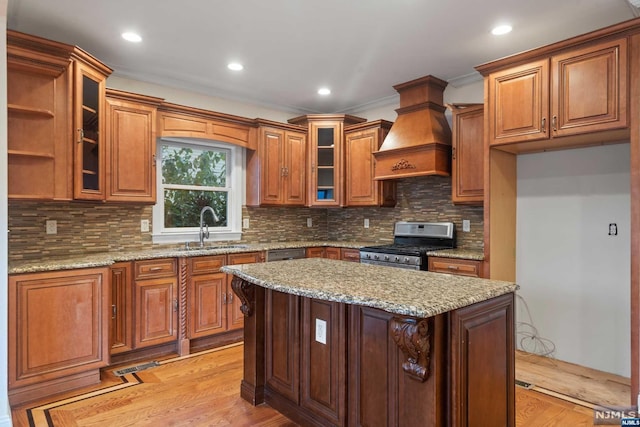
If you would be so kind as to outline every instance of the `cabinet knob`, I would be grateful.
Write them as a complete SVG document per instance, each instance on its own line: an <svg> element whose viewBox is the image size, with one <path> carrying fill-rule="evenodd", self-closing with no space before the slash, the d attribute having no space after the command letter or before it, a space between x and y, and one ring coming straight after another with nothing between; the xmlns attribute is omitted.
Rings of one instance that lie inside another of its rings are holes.
<svg viewBox="0 0 640 427"><path fill-rule="evenodd" d="M552 118L552 128L554 132L557 131L557 117L555 114Z"/></svg>
<svg viewBox="0 0 640 427"><path fill-rule="evenodd" d="M541 130L543 133L546 132L546 118L542 118L541 125Z"/></svg>

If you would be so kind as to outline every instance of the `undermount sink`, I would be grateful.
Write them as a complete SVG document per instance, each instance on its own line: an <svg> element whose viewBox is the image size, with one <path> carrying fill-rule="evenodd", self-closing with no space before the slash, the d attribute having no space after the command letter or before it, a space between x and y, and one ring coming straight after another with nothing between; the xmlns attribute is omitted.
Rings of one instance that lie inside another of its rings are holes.
<svg viewBox="0 0 640 427"><path fill-rule="evenodd" d="M239 244L237 245L228 245L212 246L208 246L200 247L196 241L194 245L184 246L178 250L185 251L211 251L215 250L238 249L244 249L248 248L248 245Z"/></svg>

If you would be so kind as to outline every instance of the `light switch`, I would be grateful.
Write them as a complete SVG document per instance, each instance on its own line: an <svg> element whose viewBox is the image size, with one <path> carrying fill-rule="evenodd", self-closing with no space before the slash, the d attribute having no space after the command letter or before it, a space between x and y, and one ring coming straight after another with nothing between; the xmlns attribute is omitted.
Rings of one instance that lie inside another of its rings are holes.
<svg viewBox="0 0 640 427"><path fill-rule="evenodd" d="M141 221L141 226L140 228L141 232L149 232L149 220L144 219L142 220Z"/></svg>
<svg viewBox="0 0 640 427"><path fill-rule="evenodd" d="M369 228L370 225L369 220L370 219L366 218L364 220L364 228Z"/></svg>
<svg viewBox="0 0 640 427"><path fill-rule="evenodd" d="M463 220L462 223L463 232L470 232L470 220Z"/></svg>
<svg viewBox="0 0 640 427"><path fill-rule="evenodd" d="M57 234L57 221L55 220L47 220L46 223L46 234L54 235Z"/></svg>
<svg viewBox="0 0 640 427"><path fill-rule="evenodd" d="M313 223L312 222L312 218L308 217L310 218L307 218L307 227L310 227L308 228L312 227Z"/></svg>
<svg viewBox="0 0 640 427"><path fill-rule="evenodd" d="M249 218L243 218L243 229L249 229L250 225Z"/></svg>
<svg viewBox="0 0 640 427"><path fill-rule="evenodd" d="M315 321L316 325L316 333L315 340L318 342L326 345L326 321L320 319L316 319Z"/></svg>

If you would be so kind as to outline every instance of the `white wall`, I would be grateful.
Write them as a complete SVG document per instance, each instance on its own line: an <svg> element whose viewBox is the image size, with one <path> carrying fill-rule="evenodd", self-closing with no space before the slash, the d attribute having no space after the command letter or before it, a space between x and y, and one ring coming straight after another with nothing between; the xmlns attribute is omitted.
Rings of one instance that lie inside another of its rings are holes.
<svg viewBox="0 0 640 427"><path fill-rule="evenodd" d="M629 144L618 144L606 146L523 155L518 155L517 174L517 269L516 280L520 287L519 295L525 299L540 337L551 340L556 346L555 358L630 377L630 183ZM517 307L517 320L529 322L524 307L520 302ZM608 223L617 223L618 236L608 236Z"/></svg>
<svg viewBox="0 0 640 427"><path fill-rule="evenodd" d="M260 118L282 122L286 123L289 118L296 117L304 113L289 112L267 107L250 104L204 95L186 90L173 88L112 75L107 80L107 87L110 88L163 98L168 102L212 111L235 115L251 119Z"/></svg>
<svg viewBox="0 0 640 427"><path fill-rule="evenodd" d="M8 231L7 184L7 97L6 86L7 80L6 61L2 60L0 64L0 169L1 173L0 178L0 254L4 254L0 259L0 390L0 427L8 427L12 425L10 407L8 402L7 359L8 350L7 345L7 323L8 289L7 282L8 272L7 268L8 240L7 235ZM0 28L2 34L6 34L7 0L0 0ZM6 58L6 37L2 37L0 41L0 57Z"/></svg>

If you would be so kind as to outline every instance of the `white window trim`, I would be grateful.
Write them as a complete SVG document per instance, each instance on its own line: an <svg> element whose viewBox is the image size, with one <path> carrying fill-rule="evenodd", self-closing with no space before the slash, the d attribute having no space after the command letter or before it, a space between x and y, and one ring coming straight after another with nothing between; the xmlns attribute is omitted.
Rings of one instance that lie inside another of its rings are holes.
<svg viewBox="0 0 640 427"><path fill-rule="evenodd" d="M178 231L169 231L164 229L164 197L162 181L161 148L163 141L182 144L201 146L207 148L218 148L230 151L231 161L231 173L227 176L231 184L227 202L228 208L227 227L210 228L210 237L205 241L233 241L240 240L242 236L242 208L245 198L245 149L238 146L215 141L192 138L166 138L159 138L156 150L157 161L156 174L157 201L153 208L153 225L152 240L154 244L161 244L195 242L199 242L199 228L195 226Z"/></svg>

